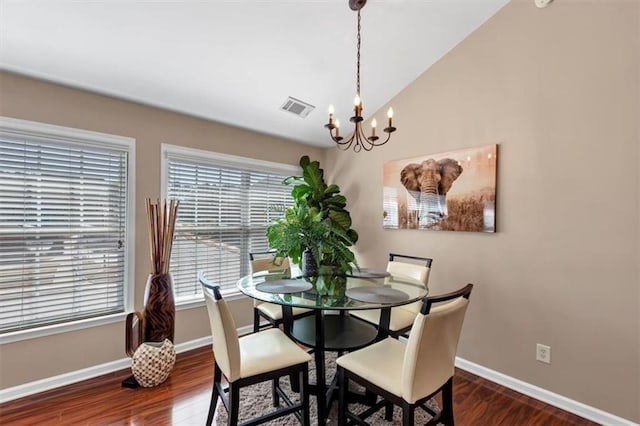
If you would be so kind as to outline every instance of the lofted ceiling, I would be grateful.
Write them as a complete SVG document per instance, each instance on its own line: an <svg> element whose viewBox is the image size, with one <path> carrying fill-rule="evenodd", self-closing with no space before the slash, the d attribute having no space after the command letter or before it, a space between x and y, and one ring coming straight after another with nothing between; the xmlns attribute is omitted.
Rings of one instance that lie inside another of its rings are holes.
<svg viewBox="0 0 640 426"><path fill-rule="evenodd" d="M355 89L356 48L356 13L349 9L347 0L283 0L241 1L114 0L88 1L66 0L0 0L0 65L2 69L261 132L320 147L332 146L325 127L328 104L334 104L337 116L345 123L351 114ZM365 118L377 110L506 4L508 0L370 0L362 11L361 84ZM280 109L288 95L316 107L305 119Z"/></svg>

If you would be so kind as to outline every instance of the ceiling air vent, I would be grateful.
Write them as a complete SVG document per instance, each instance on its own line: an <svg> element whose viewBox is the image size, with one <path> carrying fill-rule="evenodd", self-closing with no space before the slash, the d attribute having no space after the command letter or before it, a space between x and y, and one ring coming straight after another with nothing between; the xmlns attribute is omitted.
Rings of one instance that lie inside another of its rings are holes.
<svg viewBox="0 0 640 426"><path fill-rule="evenodd" d="M292 97L288 97L287 99L281 107L281 110L287 111L292 113L304 119L315 107L315 106L299 100Z"/></svg>

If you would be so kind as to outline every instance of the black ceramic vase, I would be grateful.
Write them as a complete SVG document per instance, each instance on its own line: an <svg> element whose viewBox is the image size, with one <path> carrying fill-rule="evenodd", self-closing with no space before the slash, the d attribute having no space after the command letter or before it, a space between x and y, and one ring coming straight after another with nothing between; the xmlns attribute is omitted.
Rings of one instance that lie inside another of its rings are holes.
<svg viewBox="0 0 640 426"><path fill-rule="evenodd" d="M313 253L309 248L303 252L302 257L302 271L303 277L313 277L318 275L318 268L315 257L314 257Z"/></svg>

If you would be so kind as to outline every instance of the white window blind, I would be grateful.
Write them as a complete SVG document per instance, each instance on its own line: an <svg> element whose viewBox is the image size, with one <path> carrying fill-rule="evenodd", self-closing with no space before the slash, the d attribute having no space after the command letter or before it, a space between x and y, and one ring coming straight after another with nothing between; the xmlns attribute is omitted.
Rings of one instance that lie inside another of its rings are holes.
<svg viewBox="0 0 640 426"><path fill-rule="evenodd" d="M90 141L65 141L56 136L18 134L2 130L0 134L0 333L5 333L124 312L125 308L125 252L127 208L127 150L92 145Z"/></svg>
<svg viewBox="0 0 640 426"><path fill-rule="evenodd" d="M223 290L234 291L239 277L250 273L248 253L267 250L266 228L271 220L283 216L285 207L292 206L291 187L281 184L284 178L294 173L295 168L285 165L280 168L256 166L255 160L248 159L231 162L212 159L190 158L168 152L166 164L167 198L180 200L180 204L170 267L178 301L192 299L201 293L197 277L198 271L205 271L211 281L220 284Z"/></svg>

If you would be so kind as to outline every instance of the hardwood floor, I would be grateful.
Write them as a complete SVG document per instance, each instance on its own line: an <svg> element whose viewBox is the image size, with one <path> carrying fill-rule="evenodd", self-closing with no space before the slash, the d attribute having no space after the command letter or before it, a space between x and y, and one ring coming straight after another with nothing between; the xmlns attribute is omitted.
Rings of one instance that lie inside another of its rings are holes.
<svg viewBox="0 0 640 426"><path fill-rule="evenodd" d="M159 387L131 389L121 387L121 381L130 375L130 370L125 370L13 401L0 405L0 425L202 425L205 421L211 393L213 357L210 348L201 348L178 356L176 365L168 380ZM457 369L454 381L454 412L457 425L491 426L496 425L521 426L592 425L596 424L503 387L464 371Z"/></svg>

